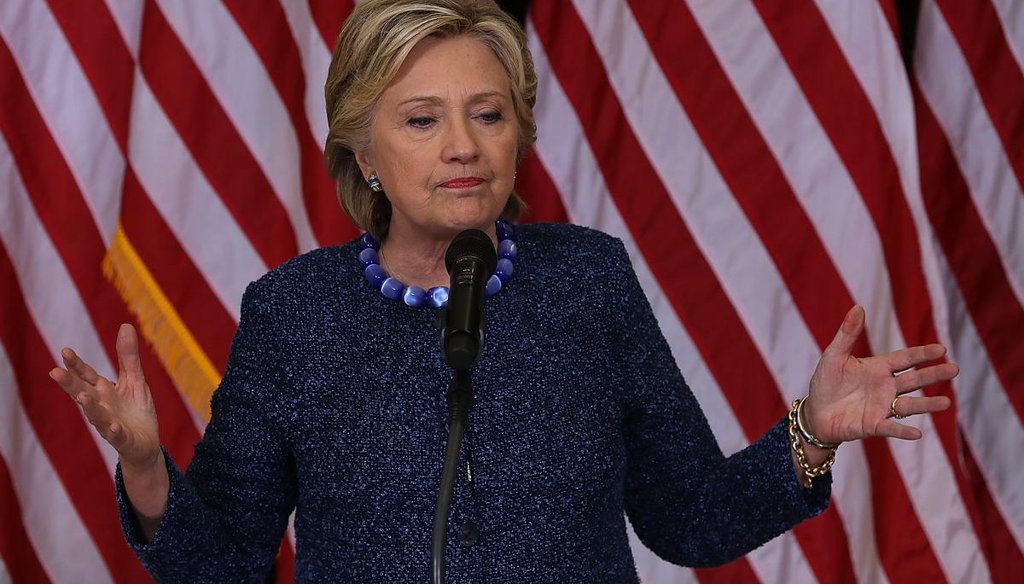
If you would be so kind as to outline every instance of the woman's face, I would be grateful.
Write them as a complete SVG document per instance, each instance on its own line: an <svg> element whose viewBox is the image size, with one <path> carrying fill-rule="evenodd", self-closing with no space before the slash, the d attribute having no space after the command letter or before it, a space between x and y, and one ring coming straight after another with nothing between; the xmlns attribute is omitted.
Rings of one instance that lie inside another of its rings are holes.
<svg viewBox="0 0 1024 584"><path fill-rule="evenodd" d="M356 155L365 177L376 172L393 209L389 232L394 235L447 238L466 228L490 230L502 211L512 191L518 140L518 124L514 111L509 80L496 56L483 43L468 36L442 39L426 38L413 48L396 77L379 99L370 128L370 146Z"/></svg>

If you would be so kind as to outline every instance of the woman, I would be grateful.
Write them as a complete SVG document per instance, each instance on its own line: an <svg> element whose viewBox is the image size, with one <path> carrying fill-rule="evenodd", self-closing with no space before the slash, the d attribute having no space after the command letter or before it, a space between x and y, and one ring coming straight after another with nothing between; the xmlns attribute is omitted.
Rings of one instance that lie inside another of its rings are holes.
<svg viewBox="0 0 1024 584"><path fill-rule="evenodd" d="M636 582L623 511L644 543L668 561L694 566L716 565L737 557L823 510L829 498L830 468L837 443L872 436L917 439L921 432L891 419L946 409L949 399L900 396L957 374L953 364L912 369L945 353L940 344L917 347L863 360L849 354L864 325L863 310L852 308L813 374L808 397L755 444L728 458L722 455L659 330L620 242L587 228L549 225L511 227L521 205L513 191L516 163L534 140L533 106L536 81L521 29L489 1L453 0L429 2L369 0L360 4L341 32L326 84L330 138L325 152L345 210L369 235L343 246L311 252L277 268L248 287L224 380L213 399L213 416L188 472L182 475L158 444L157 418L143 377L134 329L123 325L116 342L121 368L116 385L98 375L69 348L51 376L82 408L97 430L119 451L118 494L126 536L151 574L167 582L258 580L271 565L290 512L295 509L297 580L421 581L427 578L430 525L443 456L446 389L451 376L438 348L437 307L445 301L444 252L455 234L472 227L488 233L503 259L488 286L486 344L473 373L476 398L452 509L447 565L452 581Z"/></svg>

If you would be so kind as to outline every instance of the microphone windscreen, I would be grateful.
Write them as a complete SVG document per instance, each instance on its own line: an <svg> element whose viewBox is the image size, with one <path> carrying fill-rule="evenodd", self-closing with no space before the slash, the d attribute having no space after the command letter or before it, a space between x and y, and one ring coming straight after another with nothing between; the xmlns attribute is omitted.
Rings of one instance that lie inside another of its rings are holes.
<svg viewBox="0 0 1024 584"><path fill-rule="evenodd" d="M454 267L459 260L469 257L478 259L485 266L487 273L484 280L494 273L496 267L497 255L493 244L489 236L481 230L473 229L461 231L453 240L446 251L445 262L447 271L451 273Z"/></svg>

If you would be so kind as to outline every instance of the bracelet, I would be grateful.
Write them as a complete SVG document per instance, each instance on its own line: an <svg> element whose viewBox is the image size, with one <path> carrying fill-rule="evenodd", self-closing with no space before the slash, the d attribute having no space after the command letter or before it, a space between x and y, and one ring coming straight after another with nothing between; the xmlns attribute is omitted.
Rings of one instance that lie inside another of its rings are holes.
<svg viewBox="0 0 1024 584"><path fill-rule="evenodd" d="M838 447L839 443L825 443L820 440L809 432L804 425L804 417L802 413L802 407L807 398L806 396L795 402L797 429L804 441L819 448L826 449L833 449Z"/></svg>
<svg viewBox="0 0 1024 584"><path fill-rule="evenodd" d="M820 465L812 467L809 463L801 442L801 437L799 425L799 409L803 399L794 401L788 416L788 432L790 439L790 444L805 478L807 482L801 481L805 488L810 488L814 479L828 473L835 461L838 444L828 447L829 452L826 458Z"/></svg>

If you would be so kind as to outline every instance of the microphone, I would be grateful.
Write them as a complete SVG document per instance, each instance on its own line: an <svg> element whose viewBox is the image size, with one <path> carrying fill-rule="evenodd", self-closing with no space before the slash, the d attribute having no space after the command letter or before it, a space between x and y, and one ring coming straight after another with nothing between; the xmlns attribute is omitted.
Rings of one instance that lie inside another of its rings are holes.
<svg viewBox="0 0 1024 584"><path fill-rule="evenodd" d="M445 263L451 279L442 342L444 357L449 366L456 370L468 370L478 358L483 341L483 310L485 286L496 267L497 257L492 241L484 232L476 229L468 229L458 234L448 247L445 257Z"/></svg>

